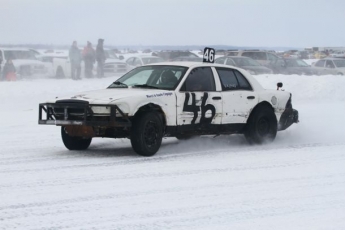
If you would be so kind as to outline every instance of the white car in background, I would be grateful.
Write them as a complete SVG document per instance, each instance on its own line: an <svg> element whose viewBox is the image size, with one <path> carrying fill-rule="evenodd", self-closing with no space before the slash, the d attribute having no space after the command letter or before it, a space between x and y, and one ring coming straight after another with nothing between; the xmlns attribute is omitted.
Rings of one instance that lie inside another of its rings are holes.
<svg viewBox="0 0 345 230"><path fill-rule="evenodd" d="M315 64L314 62L314 68L316 68L319 72L321 74L326 74L341 75L345 75L345 59L339 58L326 58L318 60Z"/></svg>
<svg viewBox="0 0 345 230"><path fill-rule="evenodd" d="M25 78L35 76L43 76L45 77L53 74L51 64L43 62L37 59L34 52L28 49L22 48L0 48L0 59L2 59L1 69L3 69L7 59L11 59L16 69L16 71L20 78Z"/></svg>
<svg viewBox="0 0 345 230"><path fill-rule="evenodd" d="M123 59L123 55L118 57L114 51L109 49L104 49L106 57L106 58L104 66L104 76L109 77L107 76L112 76L120 74L126 73L129 69L126 63ZM57 57L53 58L53 67L56 79L57 78L71 78L71 65L69 57L69 52L67 49L64 55L60 55ZM83 76L85 67L84 61L82 61L81 64L81 76ZM96 76L97 70L97 62L95 62L94 65L93 71L93 75ZM81 53L82 52L83 48L80 48Z"/></svg>
<svg viewBox="0 0 345 230"><path fill-rule="evenodd" d="M134 56L130 57L126 60L127 66L128 64L129 69L133 69L133 68L149 64L157 63L162 62L164 62L164 59L161 58L156 56L146 55L141 55L139 56Z"/></svg>

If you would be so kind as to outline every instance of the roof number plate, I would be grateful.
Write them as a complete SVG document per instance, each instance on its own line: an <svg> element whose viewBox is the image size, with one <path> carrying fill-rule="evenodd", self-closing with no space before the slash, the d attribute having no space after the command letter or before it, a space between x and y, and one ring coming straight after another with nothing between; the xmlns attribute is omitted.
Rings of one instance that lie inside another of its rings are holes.
<svg viewBox="0 0 345 230"><path fill-rule="evenodd" d="M203 58L203 62L210 63L214 63L215 55L215 50L213 48L205 47L204 50Z"/></svg>

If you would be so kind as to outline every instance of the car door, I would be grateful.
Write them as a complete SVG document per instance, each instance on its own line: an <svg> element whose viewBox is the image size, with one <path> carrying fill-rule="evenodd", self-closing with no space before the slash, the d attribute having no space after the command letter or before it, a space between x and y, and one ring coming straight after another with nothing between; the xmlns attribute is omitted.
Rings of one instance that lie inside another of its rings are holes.
<svg viewBox="0 0 345 230"><path fill-rule="evenodd" d="M190 70L188 76L181 83L182 85L176 94L177 100L177 126L189 126L193 128L201 129L209 127L210 124L215 125L221 124L222 114L222 99L220 89L220 81L214 77L214 73L211 67L197 67Z"/></svg>
<svg viewBox="0 0 345 230"><path fill-rule="evenodd" d="M325 68L324 70L324 74L337 74L337 72L335 68L335 66L332 60L326 60Z"/></svg>
<svg viewBox="0 0 345 230"><path fill-rule="evenodd" d="M257 93L254 91L249 82L241 72L235 69L216 67L217 76L218 75L220 79L222 89L221 96L223 100L223 113L222 124L242 124L246 122L252 110L257 104L259 99Z"/></svg>
<svg viewBox="0 0 345 230"><path fill-rule="evenodd" d="M320 60L316 62L314 66L317 70L320 75L325 74L325 69L324 71L325 67L325 64L326 60Z"/></svg>

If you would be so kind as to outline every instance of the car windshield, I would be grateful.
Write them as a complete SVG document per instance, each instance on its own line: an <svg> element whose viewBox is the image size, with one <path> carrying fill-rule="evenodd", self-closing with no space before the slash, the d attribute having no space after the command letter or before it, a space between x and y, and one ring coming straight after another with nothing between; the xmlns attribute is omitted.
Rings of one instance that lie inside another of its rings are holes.
<svg viewBox="0 0 345 230"><path fill-rule="evenodd" d="M105 52L106 58L111 59L119 59L114 51L110 50L104 50Z"/></svg>
<svg viewBox="0 0 345 230"><path fill-rule="evenodd" d="M164 59L157 57L143 57L142 60L144 64L145 65L153 63L163 62L164 60Z"/></svg>
<svg viewBox="0 0 345 230"><path fill-rule="evenodd" d="M25 59L36 60L34 53L28 50L5 50L4 53L5 59Z"/></svg>
<svg viewBox="0 0 345 230"><path fill-rule="evenodd" d="M333 60L333 61L338 69L339 68L345 67L345 60Z"/></svg>
<svg viewBox="0 0 345 230"><path fill-rule="evenodd" d="M232 58L232 59L236 64L238 66L261 66L261 64L254 60L249 58Z"/></svg>
<svg viewBox="0 0 345 230"><path fill-rule="evenodd" d="M308 67L309 65L307 63L300 59L286 59L286 66L289 67Z"/></svg>
<svg viewBox="0 0 345 230"><path fill-rule="evenodd" d="M107 88L122 88L130 86L140 88L160 89L169 90L174 90L177 86L179 82L184 75L188 68L188 67L177 66L157 65L151 66L144 66L138 67L129 72L113 83Z"/></svg>

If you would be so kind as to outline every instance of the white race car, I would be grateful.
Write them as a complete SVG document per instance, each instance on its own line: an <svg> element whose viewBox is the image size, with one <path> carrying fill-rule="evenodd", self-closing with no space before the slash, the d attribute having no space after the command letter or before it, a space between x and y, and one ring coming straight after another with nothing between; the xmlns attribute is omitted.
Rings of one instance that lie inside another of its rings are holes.
<svg viewBox="0 0 345 230"><path fill-rule="evenodd" d="M88 148L93 137L124 138L129 138L135 152L144 156L152 156L159 150L163 136L172 136L180 139L184 139L197 135L244 134L249 143L260 144L274 140L278 131L284 130L294 123L298 123L298 112L292 108L291 99L291 93L279 90L265 90L249 73L242 69L219 64L183 62L167 62L138 67L124 75L105 89L79 93L71 96L63 97L39 105L39 124L47 124L61 126L61 134L64 145L70 150L83 150Z"/></svg>

